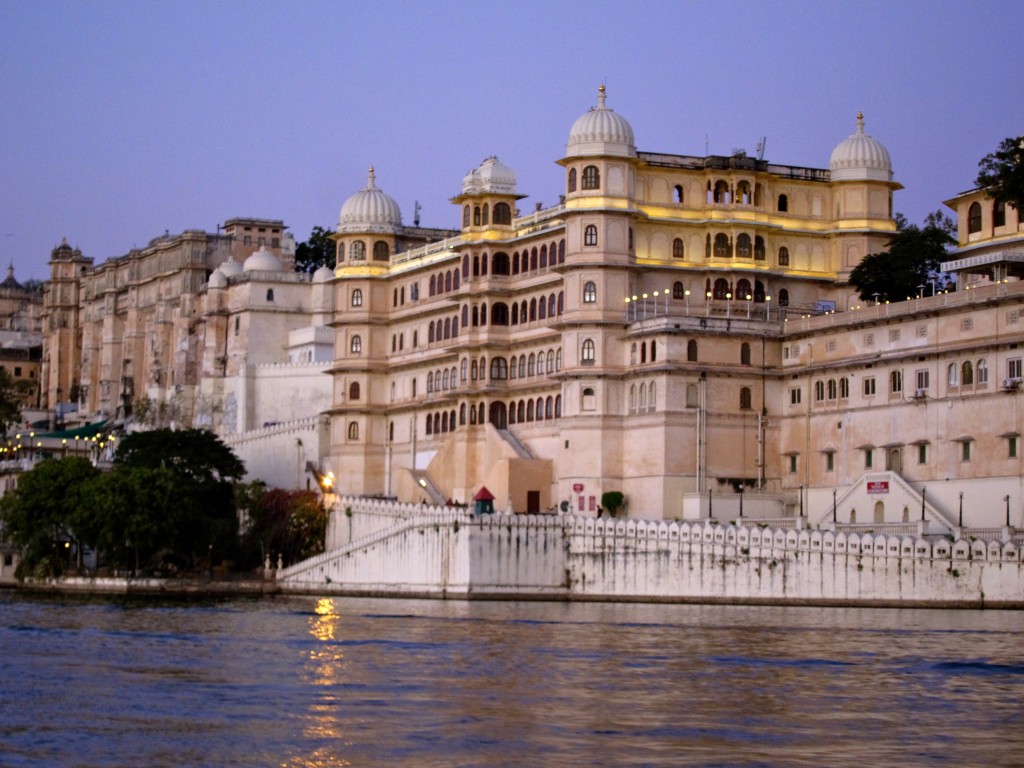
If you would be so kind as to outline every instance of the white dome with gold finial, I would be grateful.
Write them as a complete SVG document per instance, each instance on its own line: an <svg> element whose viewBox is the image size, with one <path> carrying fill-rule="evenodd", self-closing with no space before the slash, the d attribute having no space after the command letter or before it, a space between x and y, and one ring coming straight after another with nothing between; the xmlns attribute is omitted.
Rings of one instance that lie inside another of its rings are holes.
<svg viewBox="0 0 1024 768"><path fill-rule="evenodd" d="M605 87L602 83L599 89L598 104L576 120L571 129L566 151L566 157L606 155L636 157L636 151L633 129L627 120L606 106L606 96Z"/></svg>
<svg viewBox="0 0 1024 768"><path fill-rule="evenodd" d="M264 245L247 258L242 266L243 272L279 272L283 271L283 266L280 260L272 253Z"/></svg>
<svg viewBox="0 0 1024 768"><path fill-rule="evenodd" d="M829 164L832 181L882 181L891 182L893 177L891 160L888 150L881 143L864 132L864 124L863 113L858 113L855 132L836 146L831 155Z"/></svg>
<svg viewBox="0 0 1024 768"><path fill-rule="evenodd" d="M402 227L400 208L395 200L376 187L374 168L370 166L367 186L347 199L340 210L338 232L362 233L366 232L379 233L397 233Z"/></svg>
<svg viewBox="0 0 1024 768"><path fill-rule="evenodd" d="M503 163L495 156L489 156L479 166L468 173L464 178L462 184L462 194L516 194L516 175L513 169Z"/></svg>

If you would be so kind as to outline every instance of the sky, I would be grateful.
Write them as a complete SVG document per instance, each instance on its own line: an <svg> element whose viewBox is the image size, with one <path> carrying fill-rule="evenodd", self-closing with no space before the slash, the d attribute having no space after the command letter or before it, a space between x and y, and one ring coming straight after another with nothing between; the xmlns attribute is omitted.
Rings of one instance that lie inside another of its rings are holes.
<svg viewBox="0 0 1024 768"><path fill-rule="evenodd" d="M979 161L1006 137L1024 134L1023 59L1018 1L968 3L941 0L773 2L606 2L566 0L383 2L136 0L0 0L0 265L14 264L17 279L47 279L49 253L63 238L100 264L167 232L215 228L231 217L281 218L301 243L316 225L335 228L343 201L366 185L368 166L375 166L377 185L397 201L409 226L418 200L422 226L458 227L458 210L450 202L466 173L492 154L517 172L522 212L556 203L564 184L559 165L573 121L596 104L598 84L607 83L608 106L631 122L639 151L695 155L754 152L764 136L764 158L772 163L827 168L831 149L854 131L857 111L864 111L867 132L887 146L900 184L894 207L917 224L953 195L973 187Z"/></svg>

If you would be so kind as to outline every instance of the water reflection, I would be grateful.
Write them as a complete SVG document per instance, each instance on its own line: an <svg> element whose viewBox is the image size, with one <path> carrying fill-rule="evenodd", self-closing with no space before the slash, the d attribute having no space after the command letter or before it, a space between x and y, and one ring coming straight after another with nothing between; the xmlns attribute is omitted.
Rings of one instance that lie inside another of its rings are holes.
<svg viewBox="0 0 1024 768"><path fill-rule="evenodd" d="M1019 707L1024 693L1024 622L1020 613L538 603L475 603L296 598L192 604L34 599L0 594L0 673L5 681L5 701L18 703L0 711L0 762L6 765L89 766L369 766L636 765L655 766L1016 765L1024 745Z"/></svg>

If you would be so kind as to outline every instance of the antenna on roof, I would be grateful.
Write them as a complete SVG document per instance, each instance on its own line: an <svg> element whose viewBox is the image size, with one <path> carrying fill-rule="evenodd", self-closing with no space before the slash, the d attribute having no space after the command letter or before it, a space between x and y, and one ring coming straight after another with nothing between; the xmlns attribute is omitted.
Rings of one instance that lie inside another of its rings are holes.
<svg viewBox="0 0 1024 768"><path fill-rule="evenodd" d="M766 141L766 137L761 137L756 147L757 157L758 161L763 160L764 156Z"/></svg>

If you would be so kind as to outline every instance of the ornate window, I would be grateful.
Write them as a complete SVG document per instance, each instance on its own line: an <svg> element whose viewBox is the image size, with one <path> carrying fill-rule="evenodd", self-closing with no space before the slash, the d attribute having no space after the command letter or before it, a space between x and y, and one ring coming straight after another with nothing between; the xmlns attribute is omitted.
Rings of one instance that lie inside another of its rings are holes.
<svg viewBox="0 0 1024 768"><path fill-rule="evenodd" d="M581 363L585 365L594 365L596 358L596 350L594 341L588 338L583 341L581 349Z"/></svg>
<svg viewBox="0 0 1024 768"><path fill-rule="evenodd" d="M388 243L382 240L379 240L374 243L373 252L373 259L379 261L387 261L390 256L390 251Z"/></svg>
<svg viewBox="0 0 1024 768"><path fill-rule="evenodd" d="M360 354L362 349L361 339L361 335L355 335L351 337L350 344L350 350L351 354Z"/></svg>
<svg viewBox="0 0 1024 768"><path fill-rule="evenodd" d="M969 207L968 216L968 233L973 234L981 231L982 223L982 211L980 203L976 202Z"/></svg>
<svg viewBox="0 0 1024 768"><path fill-rule="evenodd" d="M591 281L584 282L583 291L583 303L596 303L597 299L597 291L595 282Z"/></svg>
<svg viewBox="0 0 1024 768"><path fill-rule="evenodd" d="M1006 205L1005 201L1000 201L995 203L993 210L993 227L1000 227L1005 226L1006 220Z"/></svg>
<svg viewBox="0 0 1024 768"><path fill-rule="evenodd" d="M673 299L685 299L685 292L683 284L680 280L673 283L673 290L672 295Z"/></svg>
<svg viewBox="0 0 1024 768"><path fill-rule="evenodd" d="M507 225L511 224L512 218L511 209L508 203L496 203L493 212L493 223L496 225Z"/></svg>
<svg viewBox="0 0 1024 768"><path fill-rule="evenodd" d="M687 343L687 362L696 362L698 359L698 345L696 340L691 339Z"/></svg>
<svg viewBox="0 0 1024 768"><path fill-rule="evenodd" d="M359 426L357 422L350 422L348 426L348 440L359 440Z"/></svg>
<svg viewBox="0 0 1024 768"><path fill-rule="evenodd" d="M361 261L366 259L366 249L365 244L362 240L357 240L352 242L350 248L350 259L353 261Z"/></svg>
<svg viewBox="0 0 1024 768"><path fill-rule="evenodd" d="M502 357L496 357L491 360L490 378L493 380L505 380L508 376L507 361Z"/></svg>
<svg viewBox="0 0 1024 768"><path fill-rule="evenodd" d="M362 290L357 288L353 290L351 297L351 303L352 307L361 307L363 303L363 297Z"/></svg>
<svg viewBox="0 0 1024 768"><path fill-rule="evenodd" d="M777 209L780 212L788 212L788 197L784 194L780 194L778 198L778 202Z"/></svg>
<svg viewBox="0 0 1024 768"><path fill-rule="evenodd" d="M349 400L356 401L360 399L360 386L358 382L352 382L349 387Z"/></svg>
<svg viewBox="0 0 1024 768"><path fill-rule="evenodd" d="M463 217L462 224L463 228L468 228L470 225L470 208L467 204L463 209Z"/></svg>
<svg viewBox="0 0 1024 768"><path fill-rule="evenodd" d="M748 387L742 387L740 390L739 406L741 410L750 410L752 407L752 400L751 389Z"/></svg>
<svg viewBox="0 0 1024 768"><path fill-rule="evenodd" d="M741 233L736 240L736 254L738 258L743 258L750 259L752 252L752 248L751 239L749 235L745 233Z"/></svg>
<svg viewBox="0 0 1024 768"><path fill-rule="evenodd" d="M779 249L778 256L778 264L781 266L790 266L790 255L787 247L784 246Z"/></svg>
<svg viewBox="0 0 1024 768"><path fill-rule="evenodd" d="M740 357L740 361L742 365L750 366L751 362L751 351L750 344L746 342L741 344Z"/></svg>
<svg viewBox="0 0 1024 768"><path fill-rule="evenodd" d="M754 256L755 260L765 260L766 256L766 250L764 238L759 235L755 237L754 252Z"/></svg>
<svg viewBox="0 0 1024 768"><path fill-rule="evenodd" d="M976 376L978 385L987 385L988 381L988 374L987 361L984 359L978 359L976 366Z"/></svg>
<svg viewBox="0 0 1024 768"><path fill-rule="evenodd" d="M728 237L724 233L720 233L715 236L714 243L714 255L717 257L723 257L728 258L730 255L730 250Z"/></svg>
<svg viewBox="0 0 1024 768"><path fill-rule="evenodd" d="M674 238L672 245L672 257L675 258L680 259L684 258L684 245L682 239L678 238Z"/></svg>
<svg viewBox="0 0 1024 768"><path fill-rule="evenodd" d="M590 165L583 168L582 179L582 190L596 190L600 188L600 174L599 170L596 166Z"/></svg>
<svg viewBox="0 0 1024 768"><path fill-rule="evenodd" d="M336 259L338 263L343 262L345 258L345 245L343 242L339 242L337 246L337 250Z"/></svg>
<svg viewBox="0 0 1024 768"><path fill-rule="evenodd" d="M584 232L584 246L597 246L597 227L592 224L586 226Z"/></svg>
<svg viewBox="0 0 1024 768"><path fill-rule="evenodd" d="M577 172L575 168L569 170L568 177L567 191L571 193L575 192L577 187Z"/></svg>

